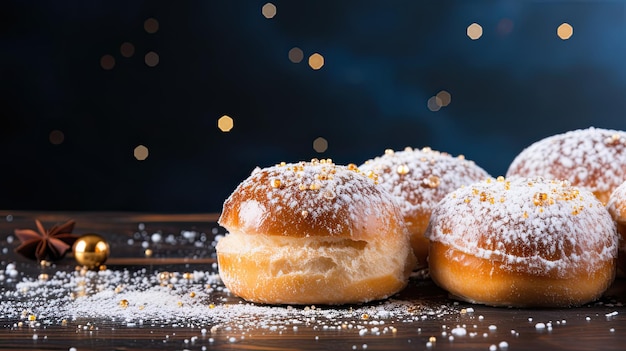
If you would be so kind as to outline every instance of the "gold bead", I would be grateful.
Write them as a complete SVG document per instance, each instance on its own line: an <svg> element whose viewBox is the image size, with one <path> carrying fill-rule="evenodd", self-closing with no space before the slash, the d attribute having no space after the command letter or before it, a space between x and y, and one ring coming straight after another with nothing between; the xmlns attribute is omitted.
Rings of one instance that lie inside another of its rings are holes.
<svg viewBox="0 0 626 351"><path fill-rule="evenodd" d="M101 235L91 233L89 234L84 234L74 243L73 248L74 257L79 264L90 269L97 268L105 262L109 256L110 252L110 247L106 240Z"/></svg>
<svg viewBox="0 0 626 351"><path fill-rule="evenodd" d="M398 165L396 172L401 175L405 175L405 174L409 173L409 169L408 165L404 164Z"/></svg>

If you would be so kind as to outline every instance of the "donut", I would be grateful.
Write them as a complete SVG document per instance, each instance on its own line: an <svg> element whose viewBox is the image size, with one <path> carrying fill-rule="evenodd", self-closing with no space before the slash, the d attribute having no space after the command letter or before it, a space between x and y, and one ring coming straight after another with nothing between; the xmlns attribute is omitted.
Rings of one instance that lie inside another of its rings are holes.
<svg viewBox="0 0 626 351"><path fill-rule="evenodd" d="M490 177L488 173L472 161L468 160L462 155L454 157L447 153L433 150L427 147L420 149L415 149L408 147L401 151L385 150L384 154L364 162L359 168L364 172L371 172L376 174L381 185L396 197L401 209L403 217L411 236L411 245L418 261L418 268L427 267L428 241L424 236L430 217L431 211L435 206L445 195L461 186L484 180Z"/></svg>
<svg viewBox="0 0 626 351"><path fill-rule="evenodd" d="M405 287L416 262L410 247L409 235L398 206L393 197L371 177L361 172L356 165L336 165L330 160L313 159L309 162L283 163L265 168L256 168L248 178L241 182L224 203L218 223L227 229L227 234L216 245L219 274L224 284L231 292L248 301L269 304L324 304L333 305L365 302L388 298Z"/></svg>
<svg viewBox="0 0 626 351"><path fill-rule="evenodd" d="M463 187L447 195L433 211L426 236L430 241L429 255L430 275L433 281L455 298L473 303L497 306L522 307L565 307L581 305L596 300L607 290L615 279L618 236L610 215L604 205L589 191L573 186L569 182L539 178L516 178L509 180L500 177Z"/></svg>
<svg viewBox="0 0 626 351"><path fill-rule="evenodd" d="M626 132L622 131L590 127L590 128L570 131L545 138L533 143L516 156L510 165L506 174L507 179L514 176L527 177L538 177L568 180L572 185L588 189L594 193L602 203L606 204L613 190L626 179Z"/></svg>
<svg viewBox="0 0 626 351"><path fill-rule="evenodd" d="M620 237L618 253L617 276L621 278L626 277L626 182L624 182L616 188L611 195L607 204L607 208L611 216L616 223L617 231Z"/></svg>

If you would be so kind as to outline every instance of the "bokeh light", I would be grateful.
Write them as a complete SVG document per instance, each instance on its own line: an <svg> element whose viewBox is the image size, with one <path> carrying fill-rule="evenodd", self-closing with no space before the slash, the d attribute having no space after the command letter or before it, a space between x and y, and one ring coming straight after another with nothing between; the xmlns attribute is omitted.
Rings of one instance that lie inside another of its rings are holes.
<svg viewBox="0 0 626 351"><path fill-rule="evenodd" d="M430 111L435 112L440 110L442 106L442 102L440 98L436 96L433 96L429 98L427 102L427 106Z"/></svg>
<svg viewBox="0 0 626 351"><path fill-rule="evenodd" d="M143 145L138 145L138 146L134 148L134 156L137 160L142 161L146 159L149 155L149 151L147 147Z"/></svg>
<svg viewBox="0 0 626 351"><path fill-rule="evenodd" d="M276 14L277 13L277 9L275 5L271 3L266 3L262 8L262 13L264 17L269 19L273 18Z"/></svg>
<svg viewBox="0 0 626 351"><path fill-rule="evenodd" d="M156 33L159 29L159 22L154 18L149 18L144 21L144 29L147 33L152 34Z"/></svg>
<svg viewBox="0 0 626 351"><path fill-rule="evenodd" d="M128 42L124 42L120 47L120 52L122 56L128 58L133 56L135 51L135 48L133 44Z"/></svg>
<svg viewBox="0 0 626 351"><path fill-rule="evenodd" d="M312 69L317 70L321 69L324 65L324 58L321 54L317 53L313 53L309 58L308 61L309 65Z"/></svg>
<svg viewBox="0 0 626 351"><path fill-rule="evenodd" d="M451 94L448 92L444 90L443 90L438 93L437 93L436 97L440 100L435 100L441 102L441 107L443 107L448 106L451 102Z"/></svg>
<svg viewBox="0 0 626 351"><path fill-rule="evenodd" d="M566 23L562 23L557 29L557 34L559 38L563 40L567 40L570 39L573 34L573 28L570 24Z"/></svg>
<svg viewBox="0 0 626 351"><path fill-rule="evenodd" d="M482 36L483 32L483 27L476 23L471 23L467 28L467 35L470 39L475 40L479 39Z"/></svg>
<svg viewBox="0 0 626 351"><path fill-rule="evenodd" d="M299 48L297 47L293 47L295 48L290 49L288 55L289 60L294 63L299 63L303 60L304 56L304 55L303 51Z"/></svg>
<svg viewBox="0 0 626 351"><path fill-rule="evenodd" d="M218 128L223 132L229 132L234 126L234 119L227 115L224 115L218 119Z"/></svg>
<svg viewBox="0 0 626 351"><path fill-rule="evenodd" d="M321 153L325 152L326 151L328 147L328 143L326 139L322 137L317 137L313 142L313 148L316 152Z"/></svg>
<svg viewBox="0 0 626 351"><path fill-rule="evenodd" d="M50 132L49 136L49 140L51 144L55 145L59 145L63 143L65 137L63 132L59 130L54 130Z"/></svg>
<svg viewBox="0 0 626 351"><path fill-rule="evenodd" d="M108 55L103 55L100 60L100 64L103 69L106 70L110 70L114 68L115 66L115 58L111 55L110 55L106 54Z"/></svg>
<svg viewBox="0 0 626 351"><path fill-rule="evenodd" d="M154 67L158 65L160 60L159 55L155 52L151 51L146 54L144 60L145 60L145 64L150 67Z"/></svg>

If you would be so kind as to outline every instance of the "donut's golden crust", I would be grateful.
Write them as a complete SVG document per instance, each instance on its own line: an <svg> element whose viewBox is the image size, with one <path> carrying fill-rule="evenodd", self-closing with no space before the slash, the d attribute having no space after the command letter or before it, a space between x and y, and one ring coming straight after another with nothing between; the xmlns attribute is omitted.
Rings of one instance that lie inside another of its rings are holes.
<svg viewBox="0 0 626 351"><path fill-rule="evenodd" d="M489 260L476 257L454 249L441 243L433 242L430 246L430 252L429 261L431 265L430 275L434 282L443 287L454 297L470 302L495 306L534 307L568 307L581 305L599 298L602 294L609 287L615 276L615 261L604 261L591 272L575 272L567 278L561 278L550 274L543 276L519 272L524 269L515 269L516 273L502 269Z"/></svg>
<svg viewBox="0 0 626 351"><path fill-rule="evenodd" d="M336 304L355 303L385 298L398 292L407 284L409 275L417 263L410 247L409 235L394 198L371 179L362 174L355 165L339 166L325 160L291 164L283 164L254 171L249 178L243 181L225 202L219 223L230 232L216 246L221 278L226 286L237 295L254 302L286 304Z"/></svg>
<svg viewBox="0 0 626 351"><path fill-rule="evenodd" d="M472 161L466 159L462 155L454 157L447 153L434 150L429 148L415 149L408 147L401 151L386 150L384 154L367 161L359 167L363 172L373 172L378 178L380 184L397 198L411 237L411 244L418 261L418 266L423 267L427 266L428 240L424 236L433 209L440 200L448 193L464 185L487 179L490 175Z"/></svg>
<svg viewBox="0 0 626 351"><path fill-rule="evenodd" d="M591 192L574 187L563 181L518 178L510 181L500 179L476 184L457 190L444 198L433 213L427 235L431 242L429 252L430 274L434 281L452 294L469 301L493 305L523 307L535 306L552 307L579 305L597 299L615 279L618 242L618 236L608 211Z"/></svg>

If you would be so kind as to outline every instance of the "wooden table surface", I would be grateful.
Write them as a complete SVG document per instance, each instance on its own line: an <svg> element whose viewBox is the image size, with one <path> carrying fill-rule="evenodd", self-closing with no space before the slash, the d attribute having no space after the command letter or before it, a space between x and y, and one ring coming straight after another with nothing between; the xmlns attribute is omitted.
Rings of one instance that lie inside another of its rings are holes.
<svg viewBox="0 0 626 351"><path fill-rule="evenodd" d="M219 282L214 249L214 237L225 233L216 223L217 214L64 213L0 211L0 349L80 350L135 350L148 349L197 350L227 349L232 350L507 350L626 350L626 282L619 279L600 301L581 307L565 309L529 309L495 308L454 301L428 279L413 277L405 290L388 300L349 306L266 306L247 303L230 294ZM76 220L75 234L97 233L105 237L111 247L111 255L100 271L81 270L71 254L47 267L26 259L13 252L19 241L12 232L17 228L35 228L35 217L47 227L72 219Z"/></svg>

